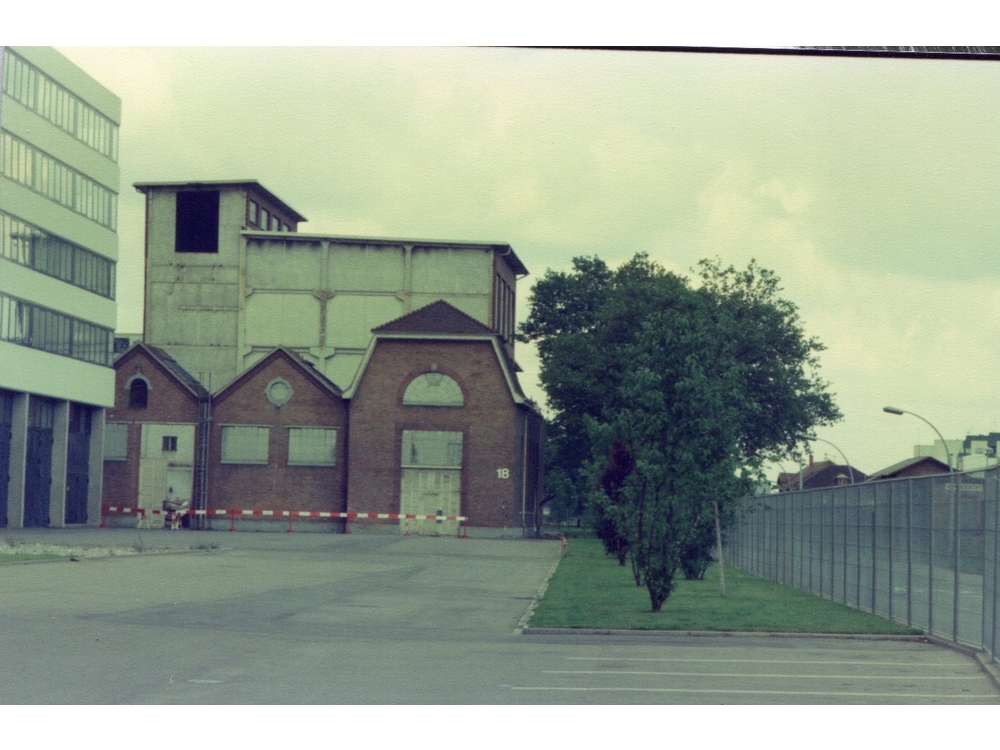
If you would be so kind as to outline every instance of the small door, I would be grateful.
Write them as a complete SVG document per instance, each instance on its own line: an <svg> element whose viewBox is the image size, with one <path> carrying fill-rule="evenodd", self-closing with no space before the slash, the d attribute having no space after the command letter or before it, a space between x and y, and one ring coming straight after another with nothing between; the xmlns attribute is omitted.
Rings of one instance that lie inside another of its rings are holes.
<svg viewBox="0 0 1000 750"><path fill-rule="evenodd" d="M12 437L13 392L0 389L0 528L7 526L8 522L8 506L10 453Z"/></svg>

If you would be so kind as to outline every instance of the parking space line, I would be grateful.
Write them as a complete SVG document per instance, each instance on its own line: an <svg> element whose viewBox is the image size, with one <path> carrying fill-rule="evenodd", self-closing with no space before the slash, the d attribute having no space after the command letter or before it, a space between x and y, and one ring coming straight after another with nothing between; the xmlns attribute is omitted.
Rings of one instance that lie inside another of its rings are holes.
<svg viewBox="0 0 1000 750"><path fill-rule="evenodd" d="M908 675L896 676L874 675L855 675L797 674L793 673L783 674L767 674L713 673L697 672L693 673L654 671L611 670L543 670L541 674L582 675L631 675L689 677L706 677L714 678L718 677L748 679L766 678L827 679L878 680L932 680L936 682L947 680L960 680L967 681L971 679L968 675L960 676L920 676Z"/></svg>
<svg viewBox="0 0 1000 750"><path fill-rule="evenodd" d="M734 695L759 695L803 696L857 698L891 698L913 700L952 700L964 703L975 701L997 702L997 697L988 695L982 696L973 695L893 693L811 691L742 690L726 689L645 688L621 687L575 687L511 686L507 689L518 691L588 692L617 692Z"/></svg>
<svg viewBox="0 0 1000 750"><path fill-rule="evenodd" d="M580 657L564 657L568 660L576 661L644 662L685 663L727 663L756 664L845 665L904 667L914 666L925 667L955 667L954 662L934 664L907 662L846 661L842 660L785 660L763 659L717 659L657 658Z"/></svg>

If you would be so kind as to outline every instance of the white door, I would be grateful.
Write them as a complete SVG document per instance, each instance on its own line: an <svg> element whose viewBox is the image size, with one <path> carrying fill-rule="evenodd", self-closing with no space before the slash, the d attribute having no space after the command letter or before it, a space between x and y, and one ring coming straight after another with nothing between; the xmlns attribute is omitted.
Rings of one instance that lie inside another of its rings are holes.
<svg viewBox="0 0 1000 750"><path fill-rule="evenodd" d="M147 517L151 525L161 525L165 518L164 514L155 514L148 512L153 510L162 511L167 500L175 504L186 502L190 508L193 490L194 425L149 423L142 426L138 507L147 511Z"/></svg>
<svg viewBox="0 0 1000 750"><path fill-rule="evenodd" d="M461 484L462 432L404 430L402 444L402 472L400 502L400 513L404 515L429 516L459 516L461 508ZM409 520L404 518L400 520L401 533L433 535L458 535L459 521Z"/></svg>

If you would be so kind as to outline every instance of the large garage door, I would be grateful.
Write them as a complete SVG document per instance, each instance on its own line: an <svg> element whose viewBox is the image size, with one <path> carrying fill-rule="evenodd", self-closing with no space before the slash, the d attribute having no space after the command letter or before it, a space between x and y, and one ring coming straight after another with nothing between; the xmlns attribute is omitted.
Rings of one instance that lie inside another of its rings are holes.
<svg viewBox="0 0 1000 750"><path fill-rule="evenodd" d="M29 403L29 426L28 424L23 523L24 528L35 527L48 527L50 519L49 508L52 477L52 453L54 433L55 402L32 396Z"/></svg>
<svg viewBox="0 0 1000 750"><path fill-rule="evenodd" d="M421 516L435 515L456 516L461 513L462 432L403 430L402 438L400 513ZM433 521L401 519L400 528L402 533L434 535L458 535L458 521Z"/></svg>
<svg viewBox="0 0 1000 750"><path fill-rule="evenodd" d="M90 446L93 409L85 405L73 403L70 407L70 419L67 452L67 480L65 518L66 524L85 524L88 519L87 507L89 484Z"/></svg>
<svg viewBox="0 0 1000 750"><path fill-rule="evenodd" d="M8 522L8 502L10 453L12 438L13 392L5 390L0 390L0 528L7 526Z"/></svg>

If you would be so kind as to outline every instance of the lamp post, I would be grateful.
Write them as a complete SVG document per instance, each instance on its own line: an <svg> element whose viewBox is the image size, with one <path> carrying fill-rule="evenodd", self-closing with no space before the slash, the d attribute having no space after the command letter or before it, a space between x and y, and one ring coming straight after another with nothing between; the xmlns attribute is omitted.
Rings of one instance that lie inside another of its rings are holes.
<svg viewBox="0 0 1000 750"><path fill-rule="evenodd" d="M830 441L813 436L807 435L800 435L799 438L808 441L818 441L826 443L838 451L844 459L849 471L851 485L855 484L853 470L845 454L835 445Z"/></svg>
<svg viewBox="0 0 1000 750"><path fill-rule="evenodd" d="M884 412L895 415L909 414L919 419L932 428L941 440L946 453L950 473L954 470L951 453L942 434L931 422L917 414L910 411L888 406L883 407Z"/></svg>
<svg viewBox="0 0 1000 750"><path fill-rule="evenodd" d="M945 440L940 431L926 419L913 412L889 406L884 406L882 411L894 415L909 414L921 420L931 427L941 440L947 456L949 471L951 478L949 495L950 513L949 522L951 526L950 535L952 539L954 576L953 615L952 623L953 627L952 639L956 644L958 639L960 562L960 557L958 527L958 478L954 476L955 468L952 463L952 457ZM929 550L931 577L928 593L929 630L933 632L933 597L934 541L933 506L930 511L929 534L930 539Z"/></svg>

